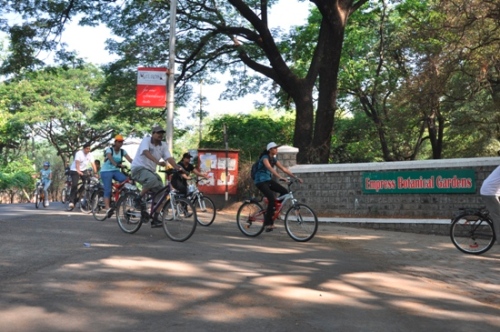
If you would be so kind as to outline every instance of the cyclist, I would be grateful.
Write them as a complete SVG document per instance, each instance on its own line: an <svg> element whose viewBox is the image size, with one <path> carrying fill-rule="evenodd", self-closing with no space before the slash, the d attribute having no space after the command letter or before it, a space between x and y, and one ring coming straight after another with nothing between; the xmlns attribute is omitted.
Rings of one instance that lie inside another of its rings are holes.
<svg viewBox="0 0 500 332"><path fill-rule="evenodd" d="M183 168L183 173L174 173L172 176L171 183L176 190L180 193L187 196L188 190L187 180L191 180L191 177L189 175L191 172L201 177L206 178L208 177L208 175L197 170L190 162L192 156L188 153L184 153L181 160L176 164Z"/></svg>
<svg viewBox="0 0 500 332"><path fill-rule="evenodd" d="M52 171L50 168L50 162L46 161L45 163L44 161L43 167L40 172L40 176L41 182L43 186L45 200L44 201L44 206L47 207L49 206L48 193L48 189L51 183L52 175Z"/></svg>
<svg viewBox="0 0 500 332"><path fill-rule="evenodd" d="M500 240L500 203L499 199L500 193L500 165L484 180L480 190L480 194L485 205L488 210L492 220L497 244Z"/></svg>
<svg viewBox="0 0 500 332"><path fill-rule="evenodd" d="M182 168L176 164L175 160L171 155L165 142L161 142L166 131L160 126L154 126L152 129L152 136L147 135L143 138L136 153L131 165L131 177L142 185L141 195L136 198L136 206L144 210L145 206L141 198L149 191L158 192L164 187L162 179L156 172L157 165L165 167L167 162L180 172ZM161 227L162 223L158 218L159 211L155 211L153 218L152 227Z"/></svg>
<svg viewBox="0 0 500 332"><path fill-rule="evenodd" d="M106 211L106 217L109 218L113 215L113 210L110 206L112 187L112 181L124 182L128 177L122 173L120 169L122 168L123 157L131 163L132 159L122 147L124 140L123 135L117 134L114 139L114 145L105 150L105 159L100 174L104 189L103 198Z"/></svg>
<svg viewBox="0 0 500 332"><path fill-rule="evenodd" d="M255 177L254 182L257 187L268 200L268 205L264 220L265 231L269 232L276 228L273 223L272 217L273 217L275 209L275 192L279 192L280 196L288 193L288 190L282 186L276 181L272 179L272 175L278 179L284 179L274 168L275 165L284 173L295 178L302 184L302 180L298 178L287 168L280 163L277 158L278 148L279 146L274 142L270 142L264 151L260 155L257 170Z"/></svg>
<svg viewBox="0 0 500 332"><path fill-rule="evenodd" d="M71 210L74 208L76 201L78 185L78 181L80 177L81 177L84 184L87 179L83 172L88 165L90 164L93 170L97 177L99 176L97 170L92 153L90 151L90 143L85 143L82 150L78 151L75 155L74 161L71 165L70 169L70 173L72 180L72 184L70 197L69 210Z"/></svg>

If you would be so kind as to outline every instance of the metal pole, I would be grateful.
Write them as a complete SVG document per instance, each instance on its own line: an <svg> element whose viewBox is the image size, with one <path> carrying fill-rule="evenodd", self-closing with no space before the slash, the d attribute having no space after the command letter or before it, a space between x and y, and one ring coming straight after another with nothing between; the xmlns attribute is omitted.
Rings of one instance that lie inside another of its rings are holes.
<svg viewBox="0 0 500 332"><path fill-rule="evenodd" d="M228 160L229 162L228 153L228 145L227 128L225 123L224 123L223 128L225 147L225 193L225 200L227 203L228 199L228 183L229 179L228 168Z"/></svg>
<svg viewBox="0 0 500 332"><path fill-rule="evenodd" d="M203 80L200 80L200 106L199 123L199 147L201 146L202 136L202 120L203 116L202 109L202 86Z"/></svg>
<svg viewBox="0 0 500 332"><path fill-rule="evenodd" d="M176 24L176 14L177 0L171 0L170 15L170 25L169 48L169 63L168 84L167 107L167 120L166 118L167 126L166 141L170 152L173 153L173 124L174 102L175 64L175 58Z"/></svg>

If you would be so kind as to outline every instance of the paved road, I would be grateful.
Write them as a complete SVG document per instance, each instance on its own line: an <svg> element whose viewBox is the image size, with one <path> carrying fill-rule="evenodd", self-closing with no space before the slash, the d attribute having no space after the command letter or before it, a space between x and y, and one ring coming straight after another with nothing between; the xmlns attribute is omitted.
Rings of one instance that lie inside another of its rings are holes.
<svg viewBox="0 0 500 332"><path fill-rule="evenodd" d="M462 254L454 248L447 237L341 227L330 224L322 224L316 237L310 243L296 243L288 237L282 226L276 231L253 238L244 237L235 226L233 213L221 213L211 227L198 227L192 238L183 243L172 242L163 233L163 229L152 229L146 224L134 236L122 233L114 221L98 222L80 213L62 211L62 204L53 203L48 209L35 210L33 205L0 205L0 289L0 331L293 331L500 331L500 245L480 257Z"/></svg>

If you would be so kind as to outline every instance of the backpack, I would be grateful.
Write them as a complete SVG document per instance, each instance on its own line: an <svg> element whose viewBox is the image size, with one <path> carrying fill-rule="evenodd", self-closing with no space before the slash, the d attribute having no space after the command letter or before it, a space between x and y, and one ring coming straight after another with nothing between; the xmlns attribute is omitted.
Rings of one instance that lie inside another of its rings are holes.
<svg viewBox="0 0 500 332"><path fill-rule="evenodd" d="M261 160L261 158L260 158L253 164L252 165L250 175L252 180L255 180L256 173L258 172L259 168L259 164ZM274 167L275 165L274 159L269 161L271 162L270 163L271 167Z"/></svg>
<svg viewBox="0 0 500 332"><path fill-rule="evenodd" d="M108 160L107 155L107 150L110 149L111 149L111 153L113 156L113 147L109 147L104 150L104 159L105 157L104 162L106 162ZM120 149L120 156L121 154L120 163L124 162L123 161L124 151L123 149Z"/></svg>

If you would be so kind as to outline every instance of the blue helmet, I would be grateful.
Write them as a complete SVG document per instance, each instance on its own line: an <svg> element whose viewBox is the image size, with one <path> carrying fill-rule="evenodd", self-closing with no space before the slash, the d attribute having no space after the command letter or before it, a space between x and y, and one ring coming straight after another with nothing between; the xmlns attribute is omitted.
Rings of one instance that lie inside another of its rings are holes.
<svg viewBox="0 0 500 332"><path fill-rule="evenodd" d="M43 166L47 166L50 167L50 162L46 161L48 162L44 162Z"/></svg>

